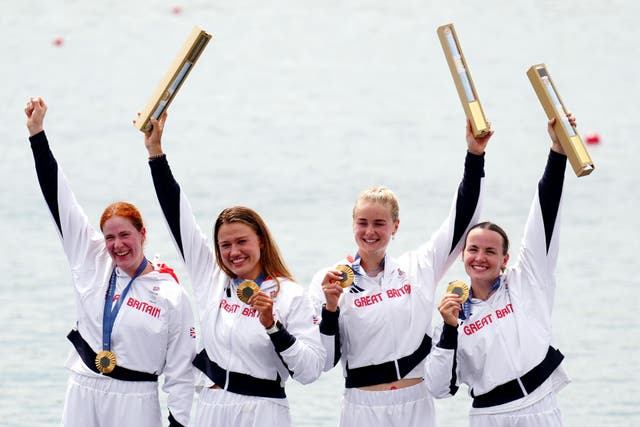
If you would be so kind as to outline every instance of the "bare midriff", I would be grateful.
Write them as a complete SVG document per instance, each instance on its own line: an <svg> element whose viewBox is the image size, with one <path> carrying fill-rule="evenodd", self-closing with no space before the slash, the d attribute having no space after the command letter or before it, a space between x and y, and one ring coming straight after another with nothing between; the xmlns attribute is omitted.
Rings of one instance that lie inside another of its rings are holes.
<svg viewBox="0 0 640 427"><path fill-rule="evenodd" d="M407 378L388 383L384 383L370 386L360 387L359 389L367 391L381 391L392 390L410 387L418 384L423 381L423 378Z"/></svg>

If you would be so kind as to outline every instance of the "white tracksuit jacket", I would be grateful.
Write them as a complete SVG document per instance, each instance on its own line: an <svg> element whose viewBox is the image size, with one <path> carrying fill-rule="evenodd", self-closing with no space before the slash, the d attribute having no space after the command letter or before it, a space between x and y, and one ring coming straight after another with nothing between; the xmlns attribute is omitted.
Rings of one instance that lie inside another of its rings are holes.
<svg viewBox="0 0 640 427"><path fill-rule="evenodd" d="M543 360L552 341L552 310L556 283L555 274L558 252L559 230L559 213L566 160L565 156L551 151L544 175L540 181L529 213L518 261L502 273L500 287L485 301L471 299L471 314L468 319L461 320L457 329L446 326L440 341L427 359L427 384L435 397L446 397L456 393L459 384L466 383L474 396L483 395L498 386L521 376L529 371ZM473 408L472 413L498 413L522 408L531 405L553 391L557 391L570 381L561 364L546 382L535 392L512 402L485 408Z"/></svg>
<svg viewBox="0 0 640 427"><path fill-rule="evenodd" d="M239 299L236 292L237 286L227 274L219 268L209 239L202 232L196 222L190 205L171 172L166 157L149 161L156 192L168 226L177 248L185 263L196 298L201 324L201 343L210 359L225 370L250 375L258 379L275 380L279 377L282 387L290 376L300 383L310 383L319 377L325 357L317 324L310 301L299 284L280 278L280 290L274 301L275 320L280 321L285 328L269 336L258 318L259 313ZM275 280L267 279L261 285L261 290L271 295L277 288ZM213 382L204 376L205 386L211 386Z"/></svg>
<svg viewBox="0 0 640 427"><path fill-rule="evenodd" d="M164 374L163 390L168 394L167 400L170 413L181 425L188 425L192 405L194 389L194 372L191 365L196 349L193 314L187 293L167 270L154 264L156 271L140 276L134 281L116 318L111 337L111 350L116 356L118 365L132 370L156 374ZM46 202L55 223L71 268L76 300L77 328L83 338L97 354L102 350L102 326L105 296L114 265L105 245L103 234L91 226L85 214L77 202L65 177L49 148L45 133L41 132L30 138L40 185ZM72 348L66 366L72 371L88 377L103 379L107 378L89 369L83 362L76 350ZM116 268L117 275L115 296L119 296L131 278L120 270Z"/></svg>
<svg viewBox="0 0 640 427"><path fill-rule="evenodd" d="M328 312L321 307L325 300L321 283L328 269L323 269L314 276L309 289L318 313L322 312L321 332L327 355L324 370L329 370L341 359L345 376L347 378L347 364L350 369L382 364L388 362L395 364L395 375L387 378L366 378L364 383L357 381L347 387L356 387L394 381L401 378L419 378L424 376L424 361L408 372L403 372L395 361L414 352L427 335L427 353L431 348L431 325L436 287L447 270L460 254L462 239L470 225L476 223L479 217L484 173L484 157L467 153L463 178L456 195L448 217L426 243L414 251L407 252L396 260L386 255L381 287L362 276L356 276L356 280L341 296L339 302L338 326L327 318ZM351 260L343 260L337 264L352 264Z"/></svg>

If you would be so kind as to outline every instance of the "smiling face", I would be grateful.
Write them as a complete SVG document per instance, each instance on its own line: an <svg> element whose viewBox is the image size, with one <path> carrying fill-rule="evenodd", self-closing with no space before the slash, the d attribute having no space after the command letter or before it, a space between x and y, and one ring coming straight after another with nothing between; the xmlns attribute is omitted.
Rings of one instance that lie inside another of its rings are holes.
<svg viewBox="0 0 640 427"><path fill-rule="evenodd" d="M474 228L468 234L466 240L465 247L462 254L462 258L465 269L471 280L472 286L477 285L491 286L505 268L509 258L508 254L504 253L504 241L502 236L497 232L489 229L479 228Z"/></svg>
<svg viewBox="0 0 640 427"><path fill-rule="evenodd" d="M217 234L217 239L220 256L226 268L230 270L237 278L255 280L262 271L261 256L261 251L263 244L260 238L253 228L246 224L241 222L224 223L220 227Z"/></svg>
<svg viewBox="0 0 640 427"><path fill-rule="evenodd" d="M383 203L365 200L359 200L356 205L353 215L353 224L354 236L360 256L364 258L371 257L380 258L384 257L388 245L393 235L397 232L399 224L399 219L394 220L392 216L391 208Z"/></svg>
<svg viewBox="0 0 640 427"><path fill-rule="evenodd" d="M118 215L115 215L104 221L102 229L107 250L116 265L131 277L135 272L141 263L144 257L143 246L145 240L146 232L144 227L138 230L129 219Z"/></svg>

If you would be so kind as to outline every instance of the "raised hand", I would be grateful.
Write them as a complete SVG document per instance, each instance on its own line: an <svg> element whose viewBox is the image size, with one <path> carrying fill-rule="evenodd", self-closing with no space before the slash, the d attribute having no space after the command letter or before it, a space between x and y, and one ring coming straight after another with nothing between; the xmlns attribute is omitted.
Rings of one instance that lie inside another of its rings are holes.
<svg viewBox="0 0 640 427"><path fill-rule="evenodd" d="M27 117L27 120L26 124L29 131L29 136L32 136L42 131L43 131L43 123L47 110L47 106L41 97L31 97L27 102L24 110Z"/></svg>
<svg viewBox="0 0 640 427"><path fill-rule="evenodd" d="M473 135L471 123L469 119L467 119L466 130L466 139L468 147L468 151L473 154L478 155L482 155L485 151L487 145L490 139L493 136L494 132L492 129L487 135L477 138ZM488 124L490 129L491 127L490 122Z"/></svg>

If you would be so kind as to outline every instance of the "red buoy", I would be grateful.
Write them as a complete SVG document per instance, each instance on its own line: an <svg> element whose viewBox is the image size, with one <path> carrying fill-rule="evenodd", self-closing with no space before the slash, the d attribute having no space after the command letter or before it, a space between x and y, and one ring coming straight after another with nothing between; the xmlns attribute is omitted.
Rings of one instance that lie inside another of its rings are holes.
<svg viewBox="0 0 640 427"><path fill-rule="evenodd" d="M62 37L57 37L53 39L52 44L57 47L59 47L63 45L64 41Z"/></svg>
<svg viewBox="0 0 640 427"><path fill-rule="evenodd" d="M585 135L585 139L588 144L597 144L600 142L600 138L597 132L590 132Z"/></svg>
<svg viewBox="0 0 640 427"><path fill-rule="evenodd" d="M182 8L180 6L176 6L172 8L172 13L178 15L176 14L180 14L182 12Z"/></svg>

